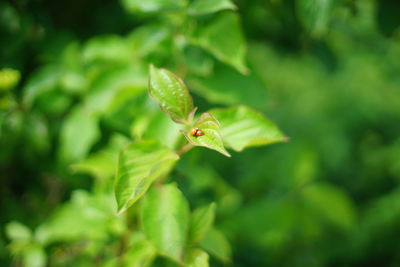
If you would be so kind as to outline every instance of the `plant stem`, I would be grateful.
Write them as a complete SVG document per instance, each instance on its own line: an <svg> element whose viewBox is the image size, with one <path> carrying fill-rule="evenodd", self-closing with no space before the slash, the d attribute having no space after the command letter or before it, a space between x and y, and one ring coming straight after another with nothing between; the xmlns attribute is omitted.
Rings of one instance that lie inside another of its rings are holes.
<svg viewBox="0 0 400 267"><path fill-rule="evenodd" d="M188 152L192 147L193 149L193 145L189 143L185 145L180 148L176 153L180 156L185 153Z"/></svg>

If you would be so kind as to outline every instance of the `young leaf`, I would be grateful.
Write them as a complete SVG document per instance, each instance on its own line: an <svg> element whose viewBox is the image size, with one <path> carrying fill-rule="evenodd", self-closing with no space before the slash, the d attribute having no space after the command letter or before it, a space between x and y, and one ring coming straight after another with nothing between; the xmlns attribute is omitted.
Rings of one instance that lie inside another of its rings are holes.
<svg viewBox="0 0 400 267"><path fill-rule="evenodd" d="M200 146L215 150L219 152L228 157L231 156L224 147L220 132L220 125L218 121L209 113L203 113L197 122L194 124L194 128L200 129L204 134L200 136L194 136L189 133L191 132L183 132L184 135L189 142L195 146Z"/></svg>
<svg viewBox="0 0 400 267"><path fill-rule="evenodd" d="M272 143L285 141L287 139L275 124L266 118L261 114L246 106L239 106L225 109L216 109L209 111L221 122L222 126L221 132L225 144L233 149L237 151L242 151L245 147L266 145Z"/></svg>
<svg viewBox="0 0 400 267"><path fill-rule="evenodd" d="M321 36L326 31L333 12L334 4L335 0L297 0L296 4L296 10L300 20L303 25L312 35L317 36Z"/></svg>
<svg viewBox="0 0 400 267"><path fill-rule="evenodd" d="M199 28L192 41L197 45L208 51L221 61L234 67L243 74L249 73L245 63L245 59L246 47L244 38L241 29L238 16L233 13L224 13L221 14L209 24Z"/></svg>
<svg viewBox="0 0 400 267"><path fill-rule="evenodd" d="M148 189L153 181L160 176L167 173L173 164L179 157L169 149L161 145L157 142L153 140L143 141L131 145L121 151L119 159L118 168L115 184L115 194L118 206L118 213L122 213L124 211L145 193Z"/></svg>
<svg viewBox="0 0 400 267"><path fill-rule="evenodd" d="M204 251L200 249L190 249L192 250L188 251L186 258L186 267L208 267L209 265L209 255Z"/></svg>
<svg viewBox="0 0 400 267"><path fill-rule="evenodd" d="M168 70L156 68L152 64L150 67L150 73L149 90L150 94L159 104L161 109L170 116L173 121L185 124L190 123L194 113L193 102L192 98L188 90L182 80Z"/></svg>
<svg viewBox="0 0 400 267"><path fill-rule="evenodd" d="M203 239L205 235L206 234L213 223L215 215L215 210L216 206L215 203L211 203L210 205L196 209L193 213L191 218L191 222L189 234L189 239L191 243L196 243Z"/></svg>
<svg viewBox="0 0 400 267"><path fill-rule="evenodd" d="M231 256L231 248L229 243L226 239L226 238L221 232L214 228L211 228L206 235L204 239L200 242L201 247L216 257L224 262L226 262L230 260Z"/></svg>
<svg viewBox="0 0 400 267"><path fill-rule="evenodd" d="M178 262L181 262L183 254L183 248L186 243L189 224L189 220L190 212L188 203L179 189L174 184L170 184L156 187L147 194L142 206L141 215L141 220L145 235L154 245L160 254L164 255Z"/></svg>
<svg viewBox="0 0 400 267"><path fill-rule="evenodd" d="M188 8L188 11L189 15L202 15L217 12L221 10L225 10L230 9L235 11L236 7L230 0L196 0L190 4Z"/></svg>

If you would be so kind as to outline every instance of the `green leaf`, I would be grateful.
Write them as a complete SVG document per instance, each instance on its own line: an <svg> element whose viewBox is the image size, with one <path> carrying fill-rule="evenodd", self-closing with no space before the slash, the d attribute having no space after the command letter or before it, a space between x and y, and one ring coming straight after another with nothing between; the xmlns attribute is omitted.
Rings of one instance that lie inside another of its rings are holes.
<svg viewBox="0 0 400 267"><path fill-rule="evenodd" d="M154 180L160 176L165 175L170 169L175 161L179 158L177 154L153 140L147 140L132 144L121 151L118 166L114 190L118 206L118 214L122 213L146 192Z"/></svg>
<svg viewBox="0 0 400 267"><path fill-rule="evenodd" d="M61 130L60 139L60 151L59 151L61 160L68 162L78 160L84 157L89 151L92 145L97 141L100 136L100 131L98 125L99 120L98 115L85 107L77 106L69 115L66 119Z"/></svg>
<svg viewBox="0 0 400 267"><path fill-rule="evenodd" d="M122 0L122 3L126 10L133 13L140 12L145 12L143 13L152 12L156 12L164 10L164 11L171 10L176 10L181 8L185 6L187 1L185 0L145 0L147 1L139 0Z"/></svg>
<svg viewBox="0 0 400 267"><path fill-rule="evenodd" d="M202 77L190 76L186 79L187 83L191 90L191 91L204 98L212 104L223 104L224 106L239 105L250 105L255 108L265 109L268 93L265 87L256 75L252 73L249 75L243 75L227 65L221 64L216 64L212 71L209 75Z"/></svg>
<svg viewBox="0 0 400 267"><path fill-rule="evenodd" d="M156 187L147 194L144 200L141 212L141 221L146 236L156 247L160 254L164 255L178 262L181 262L183 254L183 250L186 243L189 224L190 214L189 205L180 190L174 184L170 184Z"/></svg>
<svg viewBox="0 0 400 267"><path fill-rule="evenodd" d="M137 28L127 37L127 41L129 45L129 48L133 51L135 56L143 57L155 52L159 50L163 43L167 40L172 36L171 29L161 24L149 24Z"/></svg>
<svg viewBox="0 0 400 267"><path fill-rule="evenodd" d="M5 232L8 238L13 241L29 241L31 238L31 230L26 226L18 222L14 221L9 223L8 223L5 228Z"/></svg>
<svg viewBox="0 0 400 267"><path fill-rule="evenodd" d="M191 222L189 234L189 238L191 243L196 243L203 239L205 235L208 231L212 225L214 221L216 204L215 203L211 203L210 205L196 209L193 213L191 218Z"/></svg>
<svg viewBox="0 0 400 267"><path fill-rule="evenodd" d="M153 245L149 241L145 239L144 235L141 233L137 233L132 236L133 241L131 246L126 252L123 257L123 266L130 267L130 266L137 267L142 267L151 266L152 263L156 255L156 250Z"/></svg>
<svg viewBox="0 0 400 267"><path fill-rule="evenodd" d="M312 35L316 36L320 36L325 33L328 28L329 23L333 12L334 4L335 0L297 0L296 4L296 8L297 14L300 20L303 25Z"/></svg>
<svg viewBox="0 0 400 267"><path fill-rule="evenodd" d="M173 121L186 124L191 122L194 113L193 102L192 98L187 88L181 79L166 69L160 69L150 65L150 75L149 90L150 94L160 106L161 109L170 116Z"/></svg>
<svg viewBox="0 0 400 267"><path fill-rule="evenodd" d="M248 70L245 63L246 46L238 16L230 12L219 14L216 18L207 25L199 27L192 40L194 44L199 46L211 53L218 59L223 62L234 67L243 74L247 74Z"/></svg>
<svg viewBox="0 0 400 267"><path fill-rule="evenodd" d="M191 249L188 253L187 251L186 262L186 267L208 267L209 265L209 255L204 251L200 249Z"/></svg>
<svg viewBox="0 0 400 267"><path fill-rule="evenodd" d="M0 70L0 93L4 91L7 91L11 89L17 85L20 79L20 72L16 70L8 68L4 68Z"/></svg>
<svg viewBox="0 0 400 267"><path fill-rule="evenodd" d="M71 200L57 208L55 212L43 223L37 229L34 236L36 241L45 246L54 242L67 242L83 240L88 240L95 241L106 240L110 234L120 234L124 228L124 217L115 215L115 202L112 194L102 194L94 195L82 190L77 190L72 193Z"/></svg>
<svg viewBox="0 0 400 267"><path fill-rule="evenodd" d="M124 136L118 134L114 134L110 139L110 141L107 147L95 153L91 153L88 157L76 163L70 165L70 169L74 172L84 173L89 174L101 180L107 179L115 176L115 171L117 167L118 160L118 156L121 149L131 143L131 140Z"/></svg>
<svg viewBox="0 0 400 267"><path fill-rule="evenodd" d="M32 245L27 248L23 253L23 266L26 267L45 267L46 265L46 254L44 250L44 249L39 246L35 245Z"/></svg>
<svg viewBox="0 0 400 267"><path fill-rule="evenodd" d="M235 10L236 6L229 0L196 0L190 4L188 8L188 13L191 15L202 15L212 13L219 11L228 9Z"/></svg>
<svg viewBox="0 0 400 267"><path fill-rule="evenodd" d="M239 106L225 109L214 109L210 111L221 123L222 127L221 131L223 139L226 145L237 151L242 151L244 148L252 146L259 146L287 140L287 139L275 124L266 118L261 114L246 106Z"/></svg>
<svg viewBox="0 0 400 267"><path fill-rule="evenodd" d="M113 62L123 62L129 60L129 58L133 56L135 50L131 50L126 40L116 35L107 35L105 36L99 36L91 38L84 46L82 50L82 57L85 63L86 62L103 61L109 64Z"/></svg>
<svg viewBox="0 0 400 267"><path fill-rule="evenodd" d="M231 156L224 147L220 132L220 125L217 119L209 113L203 113L197 122L196 122L193 127L198 128L205 134L201 136L192 136L189 131L185 132L182 132L186 138L192 145L206 147L210 149L215 150L219 152L228 157Z"/></svg>
<svg viewBox="0 0 400 267"><path fill-rule="evenodd" d="M356 213L354 205L348 195L341 189L332 185L321 183L315 183L305 187L302 191L302 195L307 206L313 212L314 218L320 218L329 222L345 230L350 230L356 225Z"/></svg>
<svg viewBox="0 0 400 267"><path fill-rule="evenodd" d="M224 262L226 262L230 260L231 256L231 248L229 243L226 238L221 232L214 228L211 228L206 235L204 239L200 242L201 247L211 254L213 255Z"/></svg>
<svg viewBox="0 0 400 267"><path fill-rule="evenodd" d="M59 84L60 79L63 70L60 66L54 65L48 65L41 68L32 75L31 76L23 90L24 91L23 100L24 104L28 107L32 106L37 97L45 93L56 89Z"/></svg>

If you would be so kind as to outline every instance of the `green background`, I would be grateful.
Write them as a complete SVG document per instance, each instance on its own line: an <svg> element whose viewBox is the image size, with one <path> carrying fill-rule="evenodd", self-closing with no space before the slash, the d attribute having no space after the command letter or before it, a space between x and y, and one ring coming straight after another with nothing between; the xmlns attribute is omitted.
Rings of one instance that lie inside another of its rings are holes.
<svg viewBox="0 0 400 267"><path fill-rule="evenodd" d="M177 183L193 208L213 202L217 204L215 226L226 235L232 249L231 266L400 266L400 260L400 12L400 4L393 1L350 0L235 0L236 12L230 6L204 14L187 15L184 0L118 1L71 0L47 1L14 0L0 2L0 67L17 70L10 74L0 73L0 265L5 266L42 266L45 260L49 266L117 266L114 260L120 256L121 236L129 225L115 215L115 200L112 189L117 151L131 140L154 138L172 148L180 142L179 127L162 114L147 96L148 63L173 70L185 80L201 113L210 108L244 104L260 111L277 124L291 141L264 147L248 148L239 153L230 150L232 159L202 148L195 148L183 156L169 178ZM222 251L219 258L211 256L211 266L220 266L226 252ZM168 261L157 259L153 266L168 266Z"/></svg>

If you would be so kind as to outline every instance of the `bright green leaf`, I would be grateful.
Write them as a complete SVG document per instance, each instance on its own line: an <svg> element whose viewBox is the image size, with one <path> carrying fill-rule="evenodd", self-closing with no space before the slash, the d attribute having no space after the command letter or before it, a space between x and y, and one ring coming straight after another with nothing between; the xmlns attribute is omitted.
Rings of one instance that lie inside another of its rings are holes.
<svg viewBox="0 0 400 267"><path fill-rule="evenodd" d="M150 94L160 106L161 109L170 116L173 121L180 123L190 123L194 112L193 103L192 98L187 88L181 79L166 69L160 69L150 65L150 75L149 90Z"/></svg>
<svg viewBox="0 0 400 267"><path fill-rule="evenodd" d="M236 9L236 6L229 0L196 0L190 4L188 8L188 13L191 15L202 15L217 12L217 11L229 9L234 10Z"/></svg>
<svg viewBox="0 0 400 267"><path fill-rule="evenodd" d="M57 208L55 212L43 223L37 229L34 236L36 241L44 245L62 241L67 242L82 240L90 240L94 241L105 240L112 233L119 233L124 229L123 221L123 217L115 215L115 203L112 194L102 194L94 195L82 190L77 190L72 193L71 200Z"/></svg>
<svg viewBox="0 0 400 267"><path fill-rule="evenodd" d="M8 68L4 68L0 70L0 92L5 91L7 91L11 89L17 85L20 79L20 72L16 70Z"/></svg>
<svg viewBox="0 0 400 267"><path fill-rule="evenodd" d="M192 41L197 45L208 51L221 61L234 67L243 74L249 73L245 63L246 46L238 16L235 14L230 12L228 13L221 13L212 21L208 24L199 28Z"/></svg>
<svg viewBox="0 0 400 267"><path fill-rule="evenodd" d="M226 238L221 232L214 228L213 228L209 230L205 237L201 242L200 244L202 248L219 259L225 262L229 261L231 257L231 248L229 243Z"/></svg>
<svg viewBox="0 0 400 267"><path fill-rule="evenodd" d="M210 111L220 122L222 126L221 132L224 141L226 145L237 151L241 151L245 148L251 146L259 146L284 141L287 139L275 124L266 118L261 114L246 106L239 106L225 109L215 109Z"/></svg>
<svg viewBox="0 0 400 267"><path fill-rule="evenodd" d="M141 212L141 219L143 228L146 236L156 247L160 254L164 255L178 262L181 262L183 254L183 250L186 243L189 224L190 214L189 205L180 190L173 184L169 184L170 185L157 186L147 194L144 200Z"/></svg>
<svg viewBox="0 0 400 267"><path fill-rule="evenodd" d="M119 36L115 35L107 35L105 36L100 36L91 38L85 45L82 50L82 57L84 62L103 61L108 63L115 62L123 62L128 60L132 55L135 52L129 48L128 44L124 39Z"/></svg>
<svg viewBox="0 0 400 267"><path fill-rule="evenodd" d="M128 45L132 52L133 50L135 56L142 57L147 55L153 53L159 49L163 42L172 36L171 30L167 27L161 24L151 24L136 28L127 38Z"/></svg>
<svg viewBox="0 0 400 267"><path fill-rule="evenodd" d="M126 10L133 13L140 12L157 12L163 10L176 10L181 8L185 6L187 1L185 0L131 0L122 0L122 3Z"/></svg>
<svg viewBox="0 0 400 267"><path fill-rule="evenodd" d="M329 23L333 12L334 4L335 0L297 0L296 4L297 4L296 8L297 14L300 20L303 25L312 35L319 36L326 32Z"/></svg>
<svg viewBox="0 0 400 267"><path fill-rule="evenodd" d="M210 205L196 209L193 213L191 218L191 222L189 234L190 242L195 243L196 243L203 239L205 235L206 234L213 223L215 215L215 210L216 206L215 203L211 203Z"/></svg>
<svg viewBox="0 0 400 267"><path fill-rule="evenodd" d="M156 255L156 250L153 245L149 241L145 239L144 235L141 233L139 234L134 234L132 239L132 243L130 247L126 252L123 257L123 266L130 267L146 267L151 265Z"/></svg>
<svg viewBox="0 0 400 267"><path fill-rule="evenodd" d="M122 213L124 211L145 193L148 189L153 181L160 176L166 174L178 157L174 152L153 140L147 140L132 144L121 151L119 159L118 168L115 184L115 194L118 206L118 213Z"/></svg>
<svg viewBox="0 0 400 267"><path fill-rule="evenodd" d="M200 129L204 134L200 136L193 136L188 132L182 132L186 138L192 145L206 147L210 149L215 150L219 152L228 157L231 156L224 147L220 131L220 125L217 119L209 113L203 113L199 119L192 127Z"/></svg>
<svg viewBox="0 0 400 267"><path fill-rule="evenodd" d="M32 245L27 248L26 249L23 253L23 266L26 267L45 267L46 265L46 254L43 248L40 247L36 245Z"/></svg>
<svg viewBox="0 0 400 267"><path fill-rule="evenodd" d="M29 241L31 238L31 230L26 226L18 222L13 221L13 222L8 223L5 228L5 232L8 238L13 241Z"/></svg>
<svg viewBox="0 0 400 267"><path fill-rule="evenodd" d="M89 151L92 145L97 141L100 136L100 131L98 125L99 120L98 115L85 107L77 106L69 115L66 119L61 130L60 139L60 158L65 161L73 161L78 160L84 157Z"/></svg>
<svg viewBox="0 0 400 267"><path fill-rule="evenodd" d="M186 261L186 267L208 267L209 265L209 255L204 251L200 249L191 249L191 250L187 252Z"/></svg>

